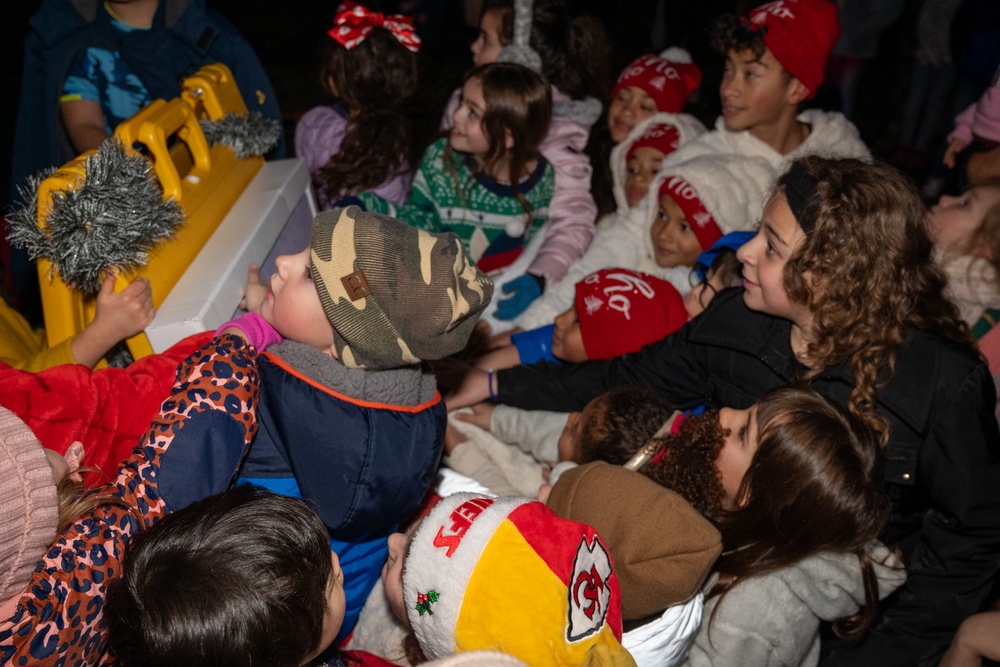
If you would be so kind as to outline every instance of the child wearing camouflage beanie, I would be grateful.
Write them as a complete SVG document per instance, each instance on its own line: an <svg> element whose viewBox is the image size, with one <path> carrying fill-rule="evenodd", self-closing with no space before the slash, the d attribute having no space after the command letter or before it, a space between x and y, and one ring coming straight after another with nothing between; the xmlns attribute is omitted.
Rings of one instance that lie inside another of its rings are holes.
<svg viewBox="0 0 1000 667"><path fill-rule="evenodd" d="M279 257L268 286L261 284L255 270L251 271L244 304L268 336L278 340L260 358L261 397L257 415L261 425L238 479L313 502L330 534L331 547L340 557L346 584L347 607L341 637L349 633L387 555L386 537L413 514L433 480L443 442L447 414L433 374L420 362L442 358L463 349L480 313L492 299L493 283L474 266L455 233L435 234L406 225L397 219L351 207L323 212L314 221L310 246L298 254Z"/></svg>

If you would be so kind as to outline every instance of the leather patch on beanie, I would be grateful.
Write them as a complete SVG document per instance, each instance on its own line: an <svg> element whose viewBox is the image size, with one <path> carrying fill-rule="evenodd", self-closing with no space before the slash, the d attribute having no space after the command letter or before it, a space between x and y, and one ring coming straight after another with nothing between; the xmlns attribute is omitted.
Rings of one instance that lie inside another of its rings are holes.
<svg viewBox="0 0 1000 667"><path fill-rule="evenodd" d="M341 278L341 281L347 294L351 301L356 301L371 295L372 291L368 283L363 270L359 269Z"/></svg>
<svg viewBox="0 0 1000 667"><path fill-rule="evenodd" d="M492 298L493 282L473 265L454 233L432 233L412 227L389 216L368 212L352 206L322 213L314 220L311 244L314 282L325 312L334 329L334 344L341 361L347 366L383 370L441 358L463 349L480 314Z"/></svg>

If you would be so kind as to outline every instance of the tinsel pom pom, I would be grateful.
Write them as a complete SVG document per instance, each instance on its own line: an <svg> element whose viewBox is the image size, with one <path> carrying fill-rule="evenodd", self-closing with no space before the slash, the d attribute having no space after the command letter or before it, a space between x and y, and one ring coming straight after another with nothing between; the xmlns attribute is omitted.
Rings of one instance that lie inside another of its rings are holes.
<svg viewBox="0 0 1000 667"><path fill-rule="evenodd" d="M67 285L88 294L96 294L100 288L102 272L110 267L123 276L133 274L148 263L148 252L173 233L185 219L179 203L171 199L165 200L149 161L141 155L128 155L118 138L104 142L97 152L86 158L84 179L76 189L53 192L51 210L45 218L45 229L38 227L38 187L54 170L42 172L28 179L19 189L23 206L10 214L10 243L26 250L32 259L48 258Z"/></svg>
<svg viewBox="0 0 1000 667"><path fill-rule="evenodd" d="M264 155L275 147L280 139L281 131L280 124L275 120L266 118L259 112L253 111L246 114L226 113L224 117L218 120L203 119L199 122L209 144L214 146L220 144L230 147L239 158Z"/></svg>

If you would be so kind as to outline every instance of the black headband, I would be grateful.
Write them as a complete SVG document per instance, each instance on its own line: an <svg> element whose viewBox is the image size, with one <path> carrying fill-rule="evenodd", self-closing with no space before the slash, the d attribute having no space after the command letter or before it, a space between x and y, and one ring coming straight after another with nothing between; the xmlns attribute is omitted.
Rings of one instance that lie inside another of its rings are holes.
<svg viewBox="0 0 1000 667"><path fill-rule="evenodd" d="M817 189L816 181L801 163L793 163L791 167L780 179L779 183L783 188L790 209L803 231L808 234L814 225Z"/></svg>

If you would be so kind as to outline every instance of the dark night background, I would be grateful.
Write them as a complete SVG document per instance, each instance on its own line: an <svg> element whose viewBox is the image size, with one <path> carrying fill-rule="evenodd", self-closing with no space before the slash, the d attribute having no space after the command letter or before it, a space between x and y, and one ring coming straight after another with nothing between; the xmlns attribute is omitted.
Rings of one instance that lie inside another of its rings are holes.
<svg viewBox="0 0 1000 667"><path fill-rule="evenodd" d="M208 0L208 5L229 18L253 45L274 84L289 131L300 114L321 100L314 69L314 48L331 23L336 3L295 0L280 2L257 0ZM857 107L852 117L866 142L882 157L887 157L895 143L908 82L920 2L907 0L903 13L881 36L877 57L863 71L859 86ZM468 46L476 34L463 23L463 3L459 0L410 0L405 3L427 17L427 23L420 28L426 47L423 51L424 85L411 111L423 138L430 141L448 93L458 84L463 72L471 63ZM722 0L667 0L667 12L671 19L659 29L666 45L679 44L689 49L705 74L699 95L689 109L711 128L719 108L717 90L722 60L707 47L706 29L720 13L746 11L760 1ZM20 92L24 40L29 18L41 3L37 2L5 2L2 12L6 35L2 41L3 89L6 93L0 106L0 183L9 181L9 158L15 130L16 107ZM598 16L606 26L615 45L616 72L636 55L652 50L653 3L647 0L571 1L573 6ZM399 2L366 2L390 12Z"/></svg>

